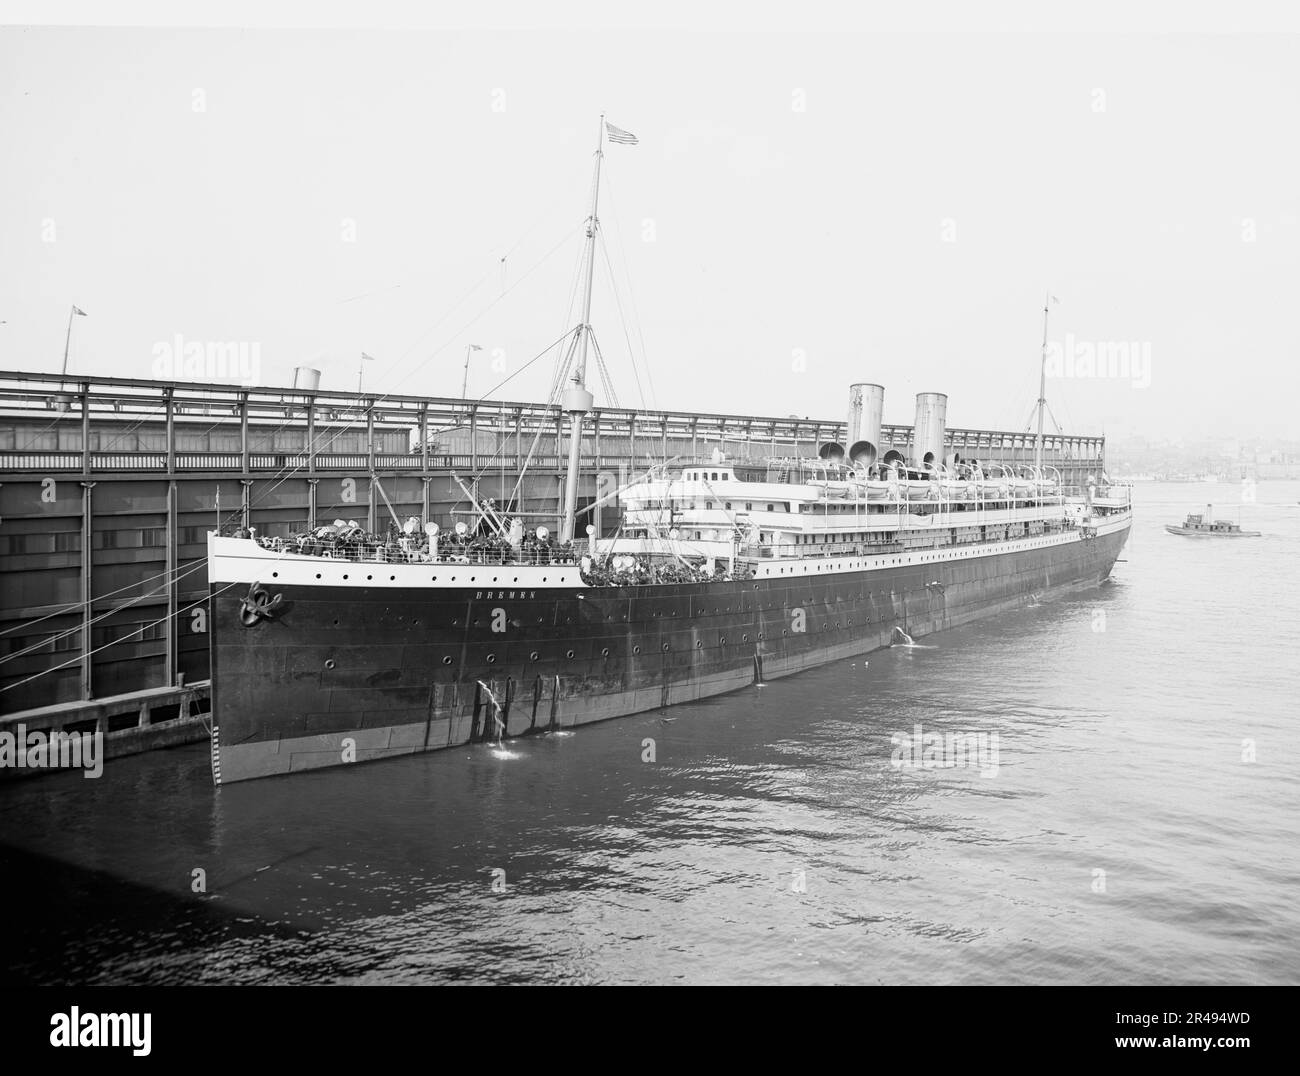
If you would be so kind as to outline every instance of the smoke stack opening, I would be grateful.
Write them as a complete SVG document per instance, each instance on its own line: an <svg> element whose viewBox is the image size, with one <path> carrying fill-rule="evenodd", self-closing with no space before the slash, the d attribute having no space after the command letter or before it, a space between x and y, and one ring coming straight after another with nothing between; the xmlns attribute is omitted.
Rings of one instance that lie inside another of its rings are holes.
<svg viewBox="0 0 1300 1076"><path fill-rule="evenodd" d="M849 457L852 463L860 467L869 468L875 463L878 456L878 447L874 444L866 440L853 443L849 451Z"/></svg>
<svg viewBox="0 0 1300 1076"><path fill-rule="evenodd" d="M842 462L845 456L845 451L842 445L836 442L828 442L821 445L818 451L819 457L823 460L838 463Z"/></svg>

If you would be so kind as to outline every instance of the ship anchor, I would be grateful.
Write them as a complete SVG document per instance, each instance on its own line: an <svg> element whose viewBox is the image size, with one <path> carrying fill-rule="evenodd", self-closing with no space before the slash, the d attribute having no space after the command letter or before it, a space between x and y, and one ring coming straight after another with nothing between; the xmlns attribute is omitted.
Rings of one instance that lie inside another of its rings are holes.
<svg viewBox="0 0 1300 1076"><path fill-rule="evenodd" d="M248 594L241 602L241 621L245 627L251 627L265 620L274 620L282 610L282 596L278 594L272 597L265 588L258 584L253 584Z"/></svg>

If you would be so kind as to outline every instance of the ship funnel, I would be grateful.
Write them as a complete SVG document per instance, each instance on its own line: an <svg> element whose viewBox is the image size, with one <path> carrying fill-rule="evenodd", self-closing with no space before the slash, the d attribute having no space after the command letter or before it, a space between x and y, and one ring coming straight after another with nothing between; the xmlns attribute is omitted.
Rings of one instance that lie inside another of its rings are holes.
<svg viewBox="0 0 1300 1076"><path fill-rule="evenodd" d="M845 456L845 451L843 446L836 442L828 442L821 445L818 450L818 456L822 459L830 462L841 463Z"/></svg>
<svg viewBox="0 0 1300 1076"><path fill-rule="evenodd" d="M857 383L850 386L850 401L846 434L846 442L849 446L848 455L853 464L863 467L869 467L876 462L880 452L882 427L884 387L876 384Z"/></svg>
<svg viewBox="0 0 1300 1076"><path fill-rule="evenodd" d="M919 466L929 469L943 463L947 397L944 393L917 393L913 445L913 462Z"/></svg>
<svg viewBox="0 0 1300 1076"><path fill-rule="evenodd" d="M321 374L319 369L304 366L294 367L293 388L308 391L318 391Z"/></svg>

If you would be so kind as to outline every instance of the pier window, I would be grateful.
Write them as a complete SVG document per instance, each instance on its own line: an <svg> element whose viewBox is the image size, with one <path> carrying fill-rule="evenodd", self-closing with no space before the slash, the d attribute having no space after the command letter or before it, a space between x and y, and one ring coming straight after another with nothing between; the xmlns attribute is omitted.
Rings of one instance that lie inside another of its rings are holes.
<svg viewBox="0 0 1300 1076"><path fill-rule="evenodd" d="M69 632L46 633L24 636L12 636L0 642L8 645L6 654L17 654L25 651L29 654L54 651L72 651L81 649L81 633L79 629Z"/></svg>

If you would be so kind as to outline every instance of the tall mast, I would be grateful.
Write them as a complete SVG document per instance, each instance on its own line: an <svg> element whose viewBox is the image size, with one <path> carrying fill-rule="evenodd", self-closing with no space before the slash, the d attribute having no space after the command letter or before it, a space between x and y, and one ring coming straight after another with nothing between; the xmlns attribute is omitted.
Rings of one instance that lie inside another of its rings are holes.
<svg viewBox="0 0 1300 1076"><path fill-rule="evenodd" d="M592 202L586 235L587 243L587 265L582 323L579 327L578 356L570 386L564 394L563 410L570 415L569 451L561 535L561 542L573 540L576 524L577 492L581 448L583 417L593 407L594 397L585 386L585 371L589 339L591 332L590 316L593 284L595 246L598 224L597 214L601 163L603 158L604 116L602 112L599 123Z"/></svg>
<svg viewBox="0 0 1300 1076"><path fill-rule="evenodd" d="M1045 388L1045 373L1046 353L1048 337L1048 318L1051 298L1050 292L1045 295L1043 340L1042 344L1040 366L1040 390L1037 406L1037 433L1035 447L1035 467L1041 474L1043 445L1044 411L1046 407Z"/></svg>

